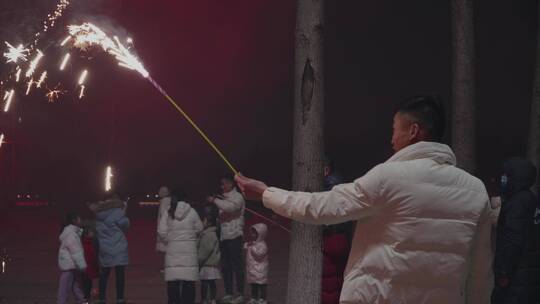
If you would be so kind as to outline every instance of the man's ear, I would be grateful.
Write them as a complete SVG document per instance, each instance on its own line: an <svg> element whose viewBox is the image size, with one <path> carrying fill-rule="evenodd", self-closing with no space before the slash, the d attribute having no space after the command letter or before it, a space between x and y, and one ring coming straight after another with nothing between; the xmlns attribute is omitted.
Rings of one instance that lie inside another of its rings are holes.
<svg viewBox="0 0 540 304"><path fill-rule="evenodd" d="M418 140L420 136L420 127L418 123L412 123L409 128L409 140L414 141L414 140Z"/></svg>

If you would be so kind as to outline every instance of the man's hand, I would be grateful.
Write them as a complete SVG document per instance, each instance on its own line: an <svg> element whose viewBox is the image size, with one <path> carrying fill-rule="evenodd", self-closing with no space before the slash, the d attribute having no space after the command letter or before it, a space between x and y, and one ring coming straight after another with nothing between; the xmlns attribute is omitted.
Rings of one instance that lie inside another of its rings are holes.
<svg viewBox="0 0 540 304"><path fill-rule="evenodd" d="M238 186L241 190L244 196L247 200L262 201L262 197L264 192L268 187L265 183L254 179L247 178L240 174L235 175L235 180Z"/></svg>

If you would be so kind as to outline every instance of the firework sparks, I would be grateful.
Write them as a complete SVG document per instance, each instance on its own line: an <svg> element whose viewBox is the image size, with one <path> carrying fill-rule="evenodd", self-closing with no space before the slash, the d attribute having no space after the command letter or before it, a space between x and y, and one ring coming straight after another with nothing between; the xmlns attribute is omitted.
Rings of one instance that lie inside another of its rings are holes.
<svg viewBox="0 0 540 304"><path fill-rule="evenodd" d="M79 97L79 99L82 99L85 95L85 87L86 89L85 85L81 85Z"/></svg>
<svg viewBox="0 0 540 304"><path fill-rule="evenodd" d="M124 46L116 36L114 40L109 37L98 27L90 23L85 23L81 25L72 25L68 26L69 32L74 39L73 46L83 51L85 51L94 46L99 46L105 51L112 55L117 59L120 66L139 72L143 77L147 78L149 74L142 64L134 54L130 53L129 49ZM127 43L132 43L132 41Z"/></svg>
<svg viewBox="0 0 540 304"><path fill-rule="evenodd" d="M1 148L4 142L4 134L2 134L4 133L0 134L0 148Z"/></svg>
<svg viewBox="0 0 540 304"><path fill-rule="evenodd" d="M27 57L29 53L29 49L27 49L21 44L17 47L16 48L9 43L5 42L9 50L2 55L7 59L7 63L17 63L20 61L26 62L27 61Z"/></svg>
<svg viewBox="0 0 540 304"><path fill-rule="evenodd" d="M70 5L70 1L68 0L60 0L57 4L55 10L47 15L47 19L43 22L43 27L41 31L34 34L35 39L33 44L32 47L35 47L37 44L41 35L54 27L56 24L57 20L61 17L62 17L63 13L68 7Z"/></svg>
<svg viewBox="0 0 540 304"><path fill-rule="evenodd" d="M69 36L65 38L60 45L63 46L68 43L71 39L71 36Z"/></svg>
<svg viewBox="0 0 540 304"><path fill-rule="evenodd" d="M112 168L113 167L109 166L106 168L105 181L105 191L108 192L112 189L112 177L114 176L112 172Z"/></svg>
<svg viewBox="0 0 540 304"><path fill-rule="evenodd" d="M44 71L41 75L41 76L38 81L36 85L36 88L41 88L42 83L44 82L47 76L47 71Z"/></svg>
<svg viewBox="0 0 540 304"><path fill-rule="evenodd" d="M38 54L36 56L32 61L30 64L30 66L26 73L26 77L29 78L33 75L41 59L43 58L44 54L39 50L37 50Z"/></svg>
<svg viewBox="0 0 540 304"><path fill-rule="evenodd" d="M8 112L13 99L14 94L15 92L13 88L9 93L9 94L5 96L6 98L5 97L6 102L5 103L4 112Z"/></svg>
<svg viewBox="0 0 540 304"><path fill-rule="evenodd" d="M21 73L22 70L18 67L17 66L17 71L15 76L16 78L16 82L19 82Z"/></svg>
<svg viewBox="0 0 540 304"><path fill-rule="evenodd" d="M60 84L57 84L54 89L48 89L48 91L45 96L47 97L49 103L53 103L58 99L60 95L64 94L67 91L65 91L60 88Z"/></svg>
<svg viewBox="0 0 540 304"><path fill-rule="evenodd" d="M27 88L26 93L27 97L29 95L32 87L34 83L33 77L27 84Z"/></svg>
<svg viewBox="0 0 540 304"><path fill-rule="evenodd" d="M79 78L78 84L81 85L83 85L85 83L88 73L87 69L86 71L85 69L81 74Z"/></svg>
<svg viewBox="0 0 540 304"><path fill-rule="evenodd" d="M71 55L69 53L65 55L61 63L60 68L61 71L64 70L69 60Z"/></svg>

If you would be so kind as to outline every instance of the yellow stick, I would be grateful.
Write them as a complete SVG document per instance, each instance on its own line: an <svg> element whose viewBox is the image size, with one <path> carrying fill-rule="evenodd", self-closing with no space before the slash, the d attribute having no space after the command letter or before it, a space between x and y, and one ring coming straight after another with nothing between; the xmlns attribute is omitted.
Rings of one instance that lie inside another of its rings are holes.
<svg viewBox="0 0 540 304"><path fill-rule="evenodd" d="M175 102L173 98L168 95L165 90L150 77L148 79L176 109L192 126L201 136L214 150L220 157L235 175L239 173L231 163L220 150L204 132L198 126L184 110Z"/></svg>

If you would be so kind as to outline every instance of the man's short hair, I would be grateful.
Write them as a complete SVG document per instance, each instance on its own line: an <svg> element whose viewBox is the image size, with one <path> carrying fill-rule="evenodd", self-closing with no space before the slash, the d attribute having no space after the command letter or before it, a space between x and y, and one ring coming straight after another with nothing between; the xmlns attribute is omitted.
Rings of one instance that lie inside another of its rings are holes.
<svg viewBox="0 0 540 304"><path fill-rule="evenodd" d="M417 123L424 129L426 130L429 137L428 140L436 142L441 142L445 131L445 115L444 108L442 105L438 96L430 95L419 95L410 98L401 103L395 113L407 114Z"/></svg>

